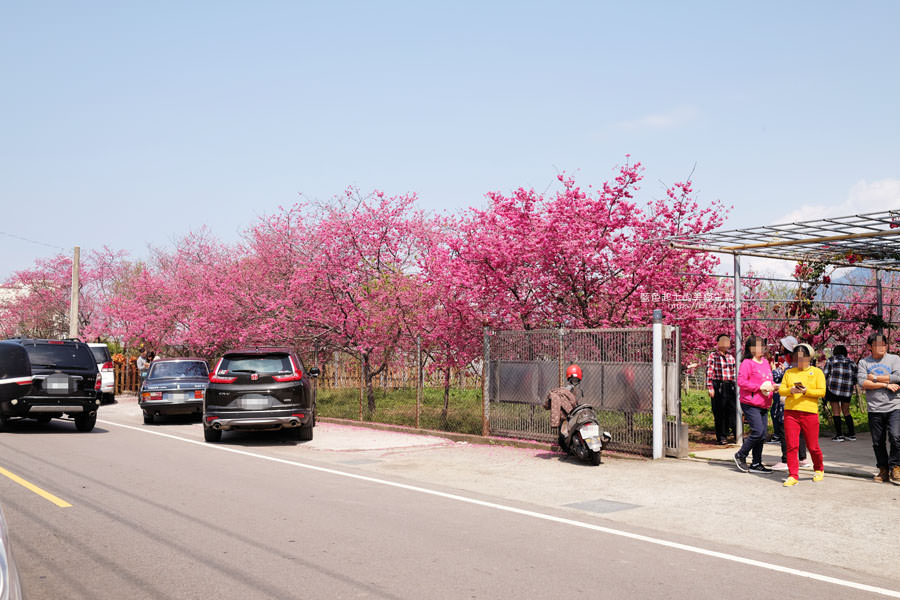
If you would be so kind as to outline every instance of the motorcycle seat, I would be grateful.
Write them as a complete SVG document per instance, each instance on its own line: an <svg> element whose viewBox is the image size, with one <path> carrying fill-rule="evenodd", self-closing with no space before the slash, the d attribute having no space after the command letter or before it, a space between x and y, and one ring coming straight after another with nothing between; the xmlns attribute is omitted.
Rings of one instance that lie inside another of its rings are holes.
<svg viewBox="0 0 900 600"><path fill-rule="evenodd" d="M593 410L593 407L589 404L577 404L568 415L569 419L575 415L579 412L585 409L589 409Z"/></svg>

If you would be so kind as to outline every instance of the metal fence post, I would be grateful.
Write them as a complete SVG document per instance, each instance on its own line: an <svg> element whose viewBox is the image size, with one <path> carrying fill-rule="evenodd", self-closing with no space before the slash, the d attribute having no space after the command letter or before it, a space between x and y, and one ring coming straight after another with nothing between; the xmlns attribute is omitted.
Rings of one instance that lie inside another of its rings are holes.
<svg viewBox="0 0 900 600"><path fill-rule="evenodd" d="M663 318L661 309L653 309L652 344L653 353L652 362L652 384L653 458L658 459L663 458L664 454L663 436L664 432L664 377L663 354Z"/></svg>
<svg viewBox="0 0 900 600"><path fill-rule="evenodd" d="M489 328L484 326L483 333L483 377L482 381L483 387L483 412L482 435L486 437L490 435L490 383L489 379L490 375L490 347Z"/></svg>
<svg viewBox="0 0 900 600"><path fill-rule="evenodd" d="M565 385L565 371L567 367L564 366L564 329L560 328L558 332L558 345L559 367L559 381L558 385L561 387Z"/></svg>
<svg viewBox="0 0 900 600"><path fill-rule="evenodd" d="M417 336L416 341L416 371L417 375L416 382L416 397L415 424L416 428L420 428L420 416L424 383L424 377L422 361L421 336Z"/></svg>
<svg viewBox="0 0 900 600"><path fill-rule="evenodd" d="M675 365L678 372L678 400L677 422L679 429L682 424L682 410L681 393L682 379L681 356L681 330L680 326L675 326Z"/></svg>
<svg viewBox="0 0 900 600"><path fill-rule="evenodd" d="M358 420L363 422L363 406L364 398L365 382L363 364L364 359L362 355L360 355L360 360L359 401Z"/></svg>

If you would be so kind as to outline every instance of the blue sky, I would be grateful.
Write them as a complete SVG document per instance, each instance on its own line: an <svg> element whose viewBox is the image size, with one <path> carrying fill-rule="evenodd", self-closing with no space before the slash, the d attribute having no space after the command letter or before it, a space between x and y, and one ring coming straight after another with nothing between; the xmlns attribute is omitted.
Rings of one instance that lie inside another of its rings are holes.
<svg viewBox="0 0 900 600"><path fill-rule="evenodd" d="M328 199L350 185L394 193L417 192L422 207L436 211L484 205L484 192L522 187L553 188L557 171L567 170L585 184L600 184L628 154L647 168L640 200L650 200L692 171L701 202L719 198L734 206L727 227L748 226L819 214L843 214L900 207L899 2L583 2L461 2L434 4L423 2L44 2L4 3L0 9L0 209L0 278L58 250L7 236L13 234L61 248L123 248L136 257L204 225L226 241L257 218L299 198Z"/></svg>

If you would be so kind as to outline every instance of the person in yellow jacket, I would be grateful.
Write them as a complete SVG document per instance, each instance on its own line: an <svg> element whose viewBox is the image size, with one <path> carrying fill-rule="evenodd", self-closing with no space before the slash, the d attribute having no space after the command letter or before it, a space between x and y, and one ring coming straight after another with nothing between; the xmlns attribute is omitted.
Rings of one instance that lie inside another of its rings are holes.
<svg viewBox="0 0 900 600"><path fill-rule="evenodd" d="M814 350L807 344L798 344L793 352L793 367L785 372L778 393L785 398L784 413L784 426L789 477L783 482L785 487L797 485L799 477L799 464L798 451L801 431L806 441L808 450L812 458L814 471L813 482L820 482L824 477L823 454L819 445L819 423L818 408L819 400L826 395L826 383L824 373L821 369L810 365Z"/></svg>

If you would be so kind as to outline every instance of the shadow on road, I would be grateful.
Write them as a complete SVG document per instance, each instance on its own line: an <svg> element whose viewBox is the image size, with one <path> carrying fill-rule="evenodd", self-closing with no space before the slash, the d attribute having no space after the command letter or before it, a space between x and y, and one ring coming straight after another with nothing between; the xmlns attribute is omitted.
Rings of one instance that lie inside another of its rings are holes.
<svg viewBox="0 0 900 600"><path fill-rule="evenodd" d="M537 458L545 460L555 460L562 462L580 466L594 468L594 465L568 454L564 454L560 452L541 452L534 455Z"/></svg>
<svg viewBox="0 0 900 600"><path fill-rule="evenodd" d="M283 429L275 431L229 431L223 432L222 439L219 443L226 445L232 445L248 447L263 447L293 445L298 446L307 443L298 441L293 435L291 431Z"/></svg>
<svg viewBox="0 0 900 600"><path fill-rule="evenodd" d="M65 418L62 419L56 418L46 423L31 419L26 418L9 420L1 433L6 434L84 434L76 429L73 420ZM107 429L95 426L90 433L108 433Z"/></svg>
<svg viewBox="0 0 900 600"><path fill-rule="evenodd" d="M153 426L178 425L198 424L202 422L202 415L196 414L180 414L178 415L159 415L155 416ZM149 426L151 424L145 424Z"/></svg>

